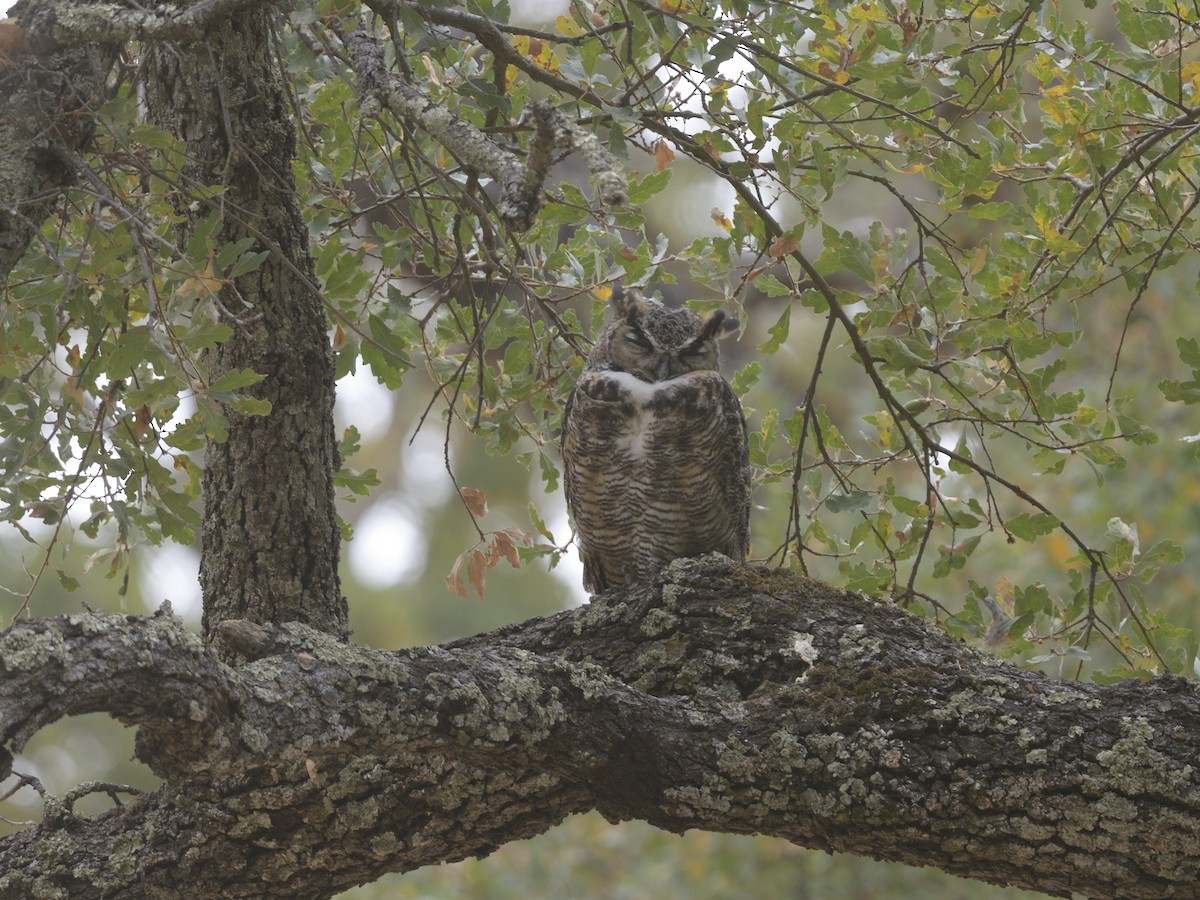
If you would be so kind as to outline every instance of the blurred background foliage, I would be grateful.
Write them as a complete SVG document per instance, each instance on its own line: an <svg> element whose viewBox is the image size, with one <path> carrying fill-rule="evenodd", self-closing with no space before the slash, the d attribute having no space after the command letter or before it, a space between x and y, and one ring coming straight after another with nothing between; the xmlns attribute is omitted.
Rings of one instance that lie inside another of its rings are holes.
<svg viewBox="0 0 1200 900"><path fill-rule="evenodd" d="M521 25L508 34L521 65L493 69L471 31L439 21L428 4L380 4L415 83L490 134L515 134L523 105L558 80L605 96L601 110L580 102L580 117L619 155L632 183L628 210L594 210L578 160L562 160L540 222L518 241L492 231L484 214L491 200L445 149L402 124L359 116L347 64L322 24L363 14L356 3L304 5L280 39L304 114L299 177L339 358L339 425L346 430L343 581L355 639L380 649L439 642L585 602L556 470L560 407L614 282L641 282L672 303L726 304L745 325L723 362L748 411L758 480L752 555L871 593L890 594L953 634L1055 675L1118 678L1169 670L1194 674L1200 474L1191 438L1200 431L1188 338L1200 334L1193 210L1200 192L1193 148L1200 60L1193 48L1200 11L1180 3L839 3L501 3L469 2L471 15ZM195 370L172 382L164 355L124 337L150 309L136 297L142 274L119 227L98 235L85 216L95 199L74 197L6 294L5 378L23 372L63 258L84 259L80 314L53 355L38 409L67 408L58 456L22 486L7 468L6 519L18 527L0 534L0 614L49 615L89 607L146 614L165 601L198 628L195 535L197 445L221 427L211 405L237 386L204 386L202 348L219 338L199 315L178 330ZM487 858L387 878L345 897L930 897L1021 897L937 873L808 852L776 840L698 833L675 837L635 822L613 827L591 814ZM132 734L104 717L88 715L43 730L17 763L57 794L90 777L152 788L154 779L132 759ZM139 124L132 92L113 97L100 147L115 162L103 177L164 218L177 147ZM202 235L158 290L203 307L203 266L253 267L250 251L206 246ZM109 443L88 443L87 390L110 403ZM4 428L12 452L34 400L6 393ZM38 819L38 799L27 789L0 804L0 815L15 822ZM144 376L134 400L115 396L116 360ZM129 464L117 489L64 461L103 465ZM488 562L482 601L466 573L475 552ZM133 459L156 458L162 471L141 486ZM147 158L162 184L136 183ZM166 444L146 451L145 432L157 428ZM88 376L87 349L110 361ZM78 808L97 813L110 801L92 796ZM739 34L763 51L747 56Z"/></svg>

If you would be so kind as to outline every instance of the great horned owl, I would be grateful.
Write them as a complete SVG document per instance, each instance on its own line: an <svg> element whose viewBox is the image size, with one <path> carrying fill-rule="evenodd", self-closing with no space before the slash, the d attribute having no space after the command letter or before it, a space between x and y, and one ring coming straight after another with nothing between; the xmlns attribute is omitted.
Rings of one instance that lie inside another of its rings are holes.
<svg viewBox="0 0 1200 900"><path fill-rule="evenodd" d="M745 558L749 543L750 476L745 419L736 395L718 371L718 340L736 331L739 322L720 309L702 316L687 308L670 309L636 292L616 290L613 299L614 320L599 335L564 412L562 451L568 505L573 513L584 570L584 587L592 593L652 578L669 561L716 550L739 561Z"/></svg>

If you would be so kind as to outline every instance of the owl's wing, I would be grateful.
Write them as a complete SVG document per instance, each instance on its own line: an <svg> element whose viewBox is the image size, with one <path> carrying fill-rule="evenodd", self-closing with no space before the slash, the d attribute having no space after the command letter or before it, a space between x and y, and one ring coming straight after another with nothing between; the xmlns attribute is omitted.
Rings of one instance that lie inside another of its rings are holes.
<svg viewBox="0 0 1200 900"><path fill-rule="evenodd" d="M602 385L602 372L585 370L570 395L564 410L561 437L561 451L567 504L574 521L577 543L584 569L584 587L594 594L608 588L613 580L606 571L603 554L596 552L593 538L604 528L604 517L612 512L600 501L605 485L612 485L618 473L613 471L611 447L607 437L611 429L612 404L599 401L590 394Z"/></svg>
<svg viewBox="0 0 1200 900"><path fill-rule="evenodd" d="M749 551L750 541L749 518L751 506L752 480L748 449L748 428L744 413L737 397L729 383L722 378L723 388L720 399L722 415L726 422L725 459L718 469L726 473L725 497L734 527L732 545L726 555L738 560L744 560Z"/></svg>

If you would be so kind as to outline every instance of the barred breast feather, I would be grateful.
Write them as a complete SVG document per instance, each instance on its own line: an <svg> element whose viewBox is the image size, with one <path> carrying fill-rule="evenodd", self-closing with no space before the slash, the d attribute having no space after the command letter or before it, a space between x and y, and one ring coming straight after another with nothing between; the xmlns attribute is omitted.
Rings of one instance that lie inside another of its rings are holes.
<svg viewBox="0 0 1200 900"><path fill-rule="evenodd" d="M711 369L690 372L652 383L623 370L595 369L583 372L565 412L562 448L567 496L575 521L586 589L593 592L646 580L673 559L717 551L738 560L745 559L749 542L750 485L746 425L738 399L720 373Z"/></svg>

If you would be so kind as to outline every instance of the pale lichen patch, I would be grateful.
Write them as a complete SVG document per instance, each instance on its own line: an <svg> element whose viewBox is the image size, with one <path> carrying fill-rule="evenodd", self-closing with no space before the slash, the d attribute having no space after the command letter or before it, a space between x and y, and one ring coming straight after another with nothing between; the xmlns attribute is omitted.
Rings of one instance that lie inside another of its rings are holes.
<svg viewBox="0 0 1200 900"><path fill-rule="evenodd" d="M795 632L791 636L791 645L788 651L810 665L815 664L820 655L818 648L814 645L814 636L810 633Z"/></svg>

